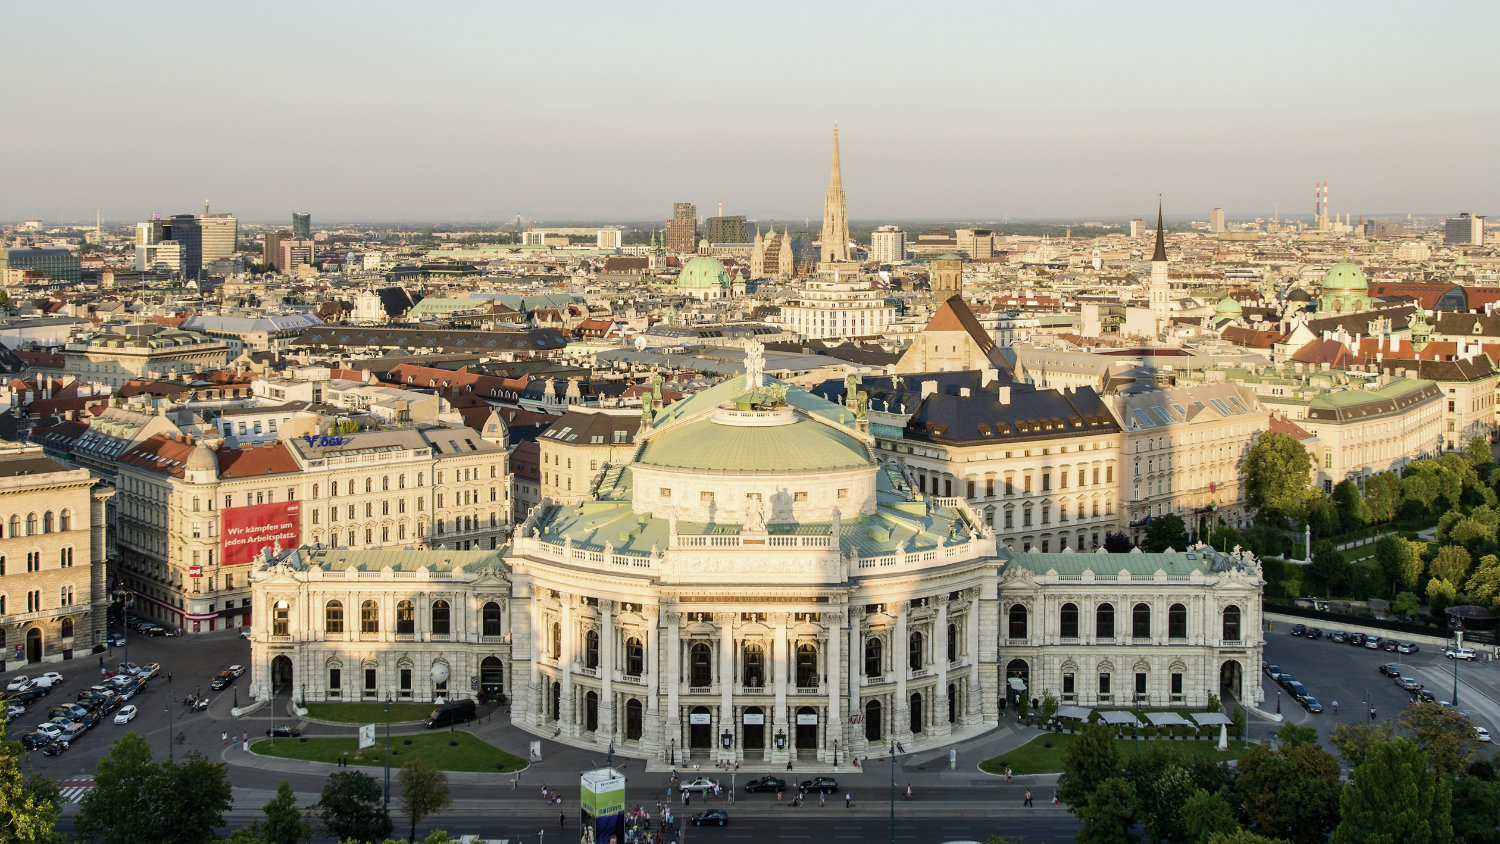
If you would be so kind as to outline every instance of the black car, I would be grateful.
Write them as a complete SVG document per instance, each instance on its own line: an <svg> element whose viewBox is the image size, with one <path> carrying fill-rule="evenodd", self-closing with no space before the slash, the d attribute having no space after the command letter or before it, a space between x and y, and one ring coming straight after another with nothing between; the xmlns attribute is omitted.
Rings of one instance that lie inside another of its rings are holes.
<svg viewBox="0 0 1500 844"><path fill-rule="evenodd" d="M265 730L268 737L301 737L301 731L286 725L282 725Z"/></svg>
<svg viewBox="0 0 1500 844"><path fill-rule="evenodd" d="M1398 642L1393 639L1386 639L1381 642L1380 647L1383 650L1389 652L1396 652L1398 647Z"/></svg>
<svg viewBox="0 0 1500 844"><path fill-rule="evenodd" d="M1422 687L1415 692L1415 696L1418 701L1425 702L1433 702L1436 700L1435 695L1432 691L1424 687Z"/></svg>
<svg viewBox="0 0 1500 844"><path fill-rule="evenodd" d="M1306 626L1300 623L1295 625L1291 628L1290 635L1301 637L1306 631Z"/></svg>
<svg viewBox="0 0 1500 844"><path fill-rule="evenodd" d="M1393 679L1401 678L1400 672L1396 664L1384 664L1379 667L1379 672L1383 675Z"/></svg>
<svg viewBox="0 0 1500 844"><path fill-rule="evenodd" d="M716 825L722 827L727 825L728 819L727 812L720 810L710 810L692 817L691 821L694 826L711 825Z"/></svg>
<svg viewBox="0 0 1500 844"><path fill-rule="evenodd" d="M1362 646L1365 641L1365 635L1361 633L1354 633L1349 636L1347 642L1355 646Z"/></svg>
<svg viewBox="0 0 1500 844"><path fill-rule="evenodd" d="M1292 684L1296 681L1292 674L1283 672L1277 678L1277 682L1285 688L1290 688Z"/></svg>
<svg viewBox="0 0 1500 844"><path fill-rule="evenodd" d="M1330 635L1330 641L1337 643L1343 643L1347 641L1347 634L1343 631L1336 631Z"/></svg>
<svg viewBox="0 0 1500 844"><path fill-rule="evenodd" d="M784 780L771 776L763 776L747 783L745 787L745 791L751 793L764 791L777 792L783 790L787 784Z"/></svg>
<svg viewBox="0 0 1500 844"><path fill-rule="evenodd" d="M1298 702L1310 713L1323 713L1323 707L1317 699L1309 695L1299 697Z"/></svg>
<svg viewBox="0 0 1500 844"><path fill-rule="evenodd" d="M1263 670L1267 677L1276 680L1279 676L1281 672L1279 666L1274 664L1264 665Z"/></svg>
<svg viewBox="0 0 1500 844"><path fill-rule="evenodd" d="M226 670L220 672L214 676L210 683L211 690L221 690L225 688L234 681L235 677L232 673Z"/></svg>
<svg viewBox="0 0 1500 844"><path fill-rule="evenodd" d="M90 729L98 724L102 719L102 715L97 709L86 713L78 719L78 723L82 724L86 729Z"/></svg>
<svg viewBox="0 0 1500 844"><path fill-rule="evenodd" d="M1323 631L1315 627L1308 627L1303 636L1308 639L1320 639L1323 635Z"/></svg>
<svg viewBox="0 0 1500 844"><path fill-rule="evenodd" d="M20 742L26 750L35 750L43 747L52 741L50 737L39 731L32 731L21 735Z"/></svg>
<svg viewBox="0 0 1500 844"><path fill-rule="evenodd" d="M38 686L33 686L25 690L5 693L4 698L8 701L24 705L28 705L33 703L45 696L50 692L50 687Z"/></svg>
<svg viewBox="0 0 1500 844"><path fill-rule="evenodd" d="M40 748L45 755L54 757L59 756L67 750L69 746L67 742L52 740Z"/></svg>
<svg viewBox="0 0 1500 844"><path fill-rule="evenodd" d="M839 789L838 781L830 777L817 777L801 782L798 786L803 793L816 792L827 794L836 793Z"/></svg>

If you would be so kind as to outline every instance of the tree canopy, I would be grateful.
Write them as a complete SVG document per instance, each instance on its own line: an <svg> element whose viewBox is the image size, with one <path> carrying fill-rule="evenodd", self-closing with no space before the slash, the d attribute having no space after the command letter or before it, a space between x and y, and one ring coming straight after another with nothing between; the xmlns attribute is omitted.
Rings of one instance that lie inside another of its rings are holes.
<svg viewBox="0 0 1500 844"><path fill-rule="evenodd" d="M1407 844L1411 842L1449 842L1452 838L1450 780L1437 774L1427 762L1417 744L1407 739L1398 738L1371 744L1362 763L1354 769L1340 799L1341 818L1331 838L1331 844Z"/></svg>
<svg viewBox="0 0 1500 844"><path fill-rule="evenodd" d="M6 739L5 725L0 722L0 844L51 844L64 840L55 830L60 811L57 788L51 781L43 777L34 777L29 780L23 779L21 771L21 745Z"/></svg>
<svg viewBox="0 0 1500 844"><path fill-rule="evenodd" d="M95 785L80 801L80 811L74 826L83 838L115 844L149 841L161 844L193 844L214 839L214 829L224 824L223 816L232 806L232 791L225 777L225 764L210 761L195 750L184 763L153 763L150 747L138 733L130 732L115 742L106 756L99 762L95 775Z"/></svg>
<svg viewBox="0 0 1500 844"><path fill-rule="evenodd" d="M363 772L346 770L336 772L329 776L319 800L314 806L328 832L340 841L377 842L384 840L392 832L392 822L383 804L381 786L371 777Z"/></svg>
<svg viewBox="0 0 1500 844"><path fill-rule="evenodd" d="M1161 552L1169 548L1180 551L1187 547L1189 540L1185 524L1179 515L1168 513L1152 517L1141 545L1142 550L1148 552Z"/></svg>
<svg viewBox="0 0 1500 844"><path fill-rule="evenodd" d="M413 759L402 765L399 775L399 780L402 786L402 804L410 820L410 840L415 841L416 826L423 818L442 810L451 804L447 778L443 771L429 767L419 759Z"/></svg>
<svg viewBox="0 0 1500 844"><path fill-rule="evenodd" d="M1244 486L1246 504L1264 517L1296 516L1301 513L1304 503L1308 497L1311 480L1311 457L1301 442L1289 435L1270 430L1261 434L1248 451L1242 469L1245 477Z"/></svg>

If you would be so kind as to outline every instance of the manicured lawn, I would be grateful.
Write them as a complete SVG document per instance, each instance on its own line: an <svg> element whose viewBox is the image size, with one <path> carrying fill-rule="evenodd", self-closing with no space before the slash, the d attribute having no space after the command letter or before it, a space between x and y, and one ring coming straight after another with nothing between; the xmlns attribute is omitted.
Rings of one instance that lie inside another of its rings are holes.
<svg viewBox="0 0 1500 844"><path fill-rule="evenodd" d="M490 745L465 732L442 731L413 735L393 735L391 739L391 765L396 768L411 758L421 758L427 765L441 770L461 772L483 772L518 771L526 766L525 760ZM356 753L357 737L340 738L326 737L280 738L256 742L251 746L254 752L270 756L308 761L336 762L342 753L348 753L350 766L384 766L386 757L386 747L383 732L378 730L376 745Z"/></svg>
<svg viewBox="0 0 1500 844"><path fill-rule="evenodd" d="M308 718L327 721L357 724L382 723L386 721L385 703L307 703ZM390 720L394 722L417 721L425 720L437 706L431 703L392 703L390 709Z"/></svg>
<svg viewBox="0 0 1500 844"><path fill-rule="evenodd" d="M985 761L979 767L989 773L1003 774L1008 763L1015 775L1058 773L1062 771L1063 756L1067 748L1078 739L1078 735L1066 733L1049 733L1040 736L1011 752ZM1216 740L1174 740L1167 743L1175 750L1185 755L1198 756L1224 761L1236 760L1244 753L1248 745L1242 741L1230 739L1227 752L1219 753ZM1116 739L1118 749L1123 758L1133 752L1133 739Z"/></svg>

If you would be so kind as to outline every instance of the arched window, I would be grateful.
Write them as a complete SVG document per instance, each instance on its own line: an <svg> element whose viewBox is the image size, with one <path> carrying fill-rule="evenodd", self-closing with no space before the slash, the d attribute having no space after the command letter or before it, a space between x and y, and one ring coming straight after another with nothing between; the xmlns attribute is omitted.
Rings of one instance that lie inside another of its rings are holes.
<svg viewBox="0 0 1500 844"><path fill-rule="evenodd" d="M882 728L882 706L879 700L869 700L865 707L865 730L867 740L873 742L881 741L883 737Z"/></svg>
<svg viewBox="0 0 1500 844"><path fill-rule="evenodd" d="M289 603L285 601L277 601L273 608L273 635L281 636L285 636L289 635Z"/></svg>
<svg viewBox="0 0 1500 844"><path fill-rule="evenodd" d="M8 537L15 537L20 535L20 517L17 515L12 515L9 520L9 528L7 534Z"/></svg>
<svg viewBox="0 0 1500 844"><path fill-rule="evenodd" d="M812 688L817 686L819 681L817 644L809 642L803 642L798 645L796 651L796 685L801 688Z"/></svg>
<svg viewBox="0 0 1500 844"><path fill-rule="evenodd" d="M372 600L366 600L361 605L361 633L379 633L379 611L376 602Z"/></svg>
<svg viewBox="0 0 1500 844"><path fill-rule="evenodd" d="M332 634L342 634L344 630L344 609L342 603L337 600L330 600L325 606L325 632Z"/></svg>
<svg viewBox="0 0 1500 844"><path fill-rule="evenodd" d="M1075 603L1066 603L1061 606L1059 614L1059 635L1063 638L1077 638L1079 633L1078 609Z"/></svg>
<svg viewBox="0 0 1500 844"><path fill-rule="evenodd" d="M1168 608L1168 638L1187 638L1187 611L1185 605L1178 603L1174 603Z"/></svg>
<svg viewBox="0 0 1500 844"><path fill-rule="evenodd" d="M1008 612L1008 637L1012 639L1018 639L1025 640L1028 636L1028 612L1026 606L1017 604L1011 607Z"/></svg>
<svg viewBox="0 0 1500 844"><path fill-rule="evenodd" d="M639 678L644 672L644 650L641 640L635 637L626 639L625 648L625 675Z"/></svg>
<svg viewBox="0 0 1500 844"><path fill-rule="evenodd" d="M758 688L765 686L765 658L764 647L760 642L746 642L743 648L742 682L745 686Z"/></svg>
<svg viewBox="0 0 1500 844"><path fill-rule="evenodd" d="M560 622L554 621L551 628L551 655L554 660L560 659L562 650L562 630Z"/></svg>
<svg viewBox="0 0 1500 844"><path fill-rule="evenodd" d="M500 605L492 601L485 604L482 611L483 636L503 636L503 617Z"/></svg>
<svg viewBox="0 0 1500 844"><path fill-rule="evenodd" d="M923 666L924 662L923 635L921 632L912 632L909 637L909 665L912 670L920 670Z"/></svg>
<svg viewBox="0 0 1500 844"><path fill-rule="evenodd" d="M60 531L66 532L71 530L71 510L65 509L61 511L59 519L59 527Z"/></svg>
<svg viewBox="0 0 1500 844"><path fill-rule="evenodd" d="M402 600L396 604L396 627L395 632L399 635L414 635L415 623L414 603L409 600Z"/></svg>
<svg viewBox="0 0 1500 844"><path fill-rule="evenodd" d="M1138 603L1133 607L1132 616L1132 637L1137 638L1149 638L1151 634L1151 609L1146 603Z"/></svg>
<svg viewBox="0 0 1500 844"><path fill-rule="evenodd" d="M864 672L866 677L873 678L883 675L882 651L882 640L873 636L866 639L864 650Z"/></svg>
<svg viewBox="0 0 1500 844"><path fill-rule="evenodd" d="M1096 610L1096 638L1114 638L1115 632L1115 615L1113 606L1109 604L1102 604Z"/></svg>
<svg viewBox="0 0 1500 844"><path fill-rule="evenodd" d="M383 476L382 481L382 491L388 491L390 488L390 480L388 476Z"/></svg>
<svg viewBox="0 0 1500 844"><path fill-rule="evenodd" d="M591 732L596 731L598 727L598 706L599 700L598 695L595 691L589 690L585 696L585 722L584 726L586 731Z"/></svg>
<svg viewBox="0 0 1500 844"><path fill-rule="evenodd" d="M1238 606L1232 605L1223 610L1222 632L1224 641L1235 641L1241 639L1241 612Z"/></svg>
<svg viewBox="0 0 1500 844"><path fill-rule="evenodd" d="M33 512L28 514L26 522L26 535L36 535L38 530L38 518L36 513Z"/></svg>
<svg viewBox="0 0 1500 844"><path fill-rule="evenodd" d="M449 635L451 631L451 611L449 603L445 600L440 599L433 602L431 609L431 624L433 635Z"/></svg>
<svg viewBox="0 0 1500 844"><path fill-rule="evenodd" d="M923 731L924 720L923 705L923 695L919 692L913 693L910 697L910 730L915 735L920 735Z"/></svg>
<svg viewBox="0 0 1500 844"><path fill-rule="evenodd" d="M958 627L954 622L947 625L947 659L950 663L957 660L959 651L958 644Z"/></svg>
<svg viewBox="0 0 1500 844"><path fill-rule="evenodd" d="M600 639L598 631L594 629L588 629L585 634L584 640L585 660L585 667L591 669L597 669L599 664L599 657Z"/></svg>
<svg viewBox="0 0 1500 844"><path fill-rule="evenodd" d="M625 740L637 741L641 740L643 729L643 711L641 701L632 697L626 704L625 731Z"/></svg>
<svg viewBox="0 0 1500 844"><path fill-rule="evenodd" d="M48 534L52 533L54 528L54 515L52 511L48 510L43 514L43 533Z"/></svg>
<svg viewBox="0 0 1500 844"><path fill-rule="evenodd" d="M60 633L62 637L66 638L74 635L74 620L70 617L64 617L61 622L61 628Z"/></svg>
<svg viewBox="0 0 1500 844"><path fill-rule="evenodd" d="M712 651L709 643L699 641L691 645L689 654L690 686L697 687L709 687L712 682Z"/></svg>

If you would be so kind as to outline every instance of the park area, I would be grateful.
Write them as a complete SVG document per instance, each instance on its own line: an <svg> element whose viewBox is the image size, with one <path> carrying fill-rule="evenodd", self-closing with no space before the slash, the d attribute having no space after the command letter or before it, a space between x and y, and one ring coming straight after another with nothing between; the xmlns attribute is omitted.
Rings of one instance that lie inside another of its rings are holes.
<svg viewBox="0 0 1500 844"><path fill-rule="evenodd" d="M452 772L516 772L528 766L524 759L488 744L468 733L441 731L431 733L396 735L390 739L390 763L394 769L415 758L435 769ZM380 767L386 763L386 739L380 734L374 745L362 751L357 748L357 737L310 737L269 739L252 744L251 750L262 755L305 761L336 763L346 754L350 767Z"/></svg>

